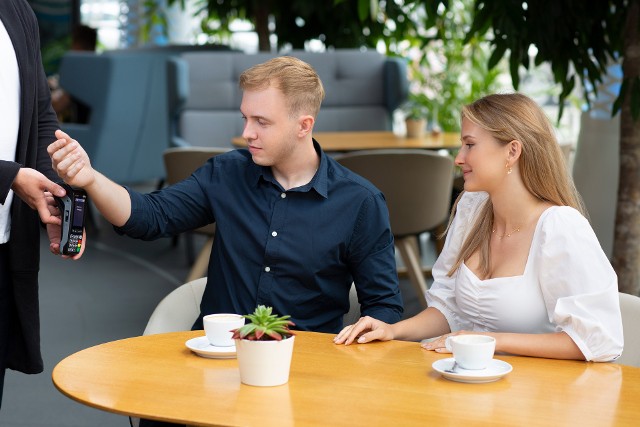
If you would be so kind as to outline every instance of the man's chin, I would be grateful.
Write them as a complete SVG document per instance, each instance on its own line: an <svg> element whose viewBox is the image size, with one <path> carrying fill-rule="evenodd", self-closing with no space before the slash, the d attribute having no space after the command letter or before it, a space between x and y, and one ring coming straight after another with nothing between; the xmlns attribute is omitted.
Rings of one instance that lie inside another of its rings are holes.
<svg viewBox="0 0 640 427"><path fill-rule="evenodd" d="M258 155L252 155L252 159L255 164L259 166L263 166L268 167L272 165L272 163Z"/></svg>

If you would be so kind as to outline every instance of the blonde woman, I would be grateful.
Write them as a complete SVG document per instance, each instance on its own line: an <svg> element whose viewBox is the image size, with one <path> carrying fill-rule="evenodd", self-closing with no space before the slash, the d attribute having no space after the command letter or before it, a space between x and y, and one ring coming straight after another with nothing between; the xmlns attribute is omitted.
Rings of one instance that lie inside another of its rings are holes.
<svg viewBox="0 0 640 427"><path fill-rule="evenodd" d="M584 214L580 199L571 181L551 125L542 110L528 97L516 93L487 96L462 109L461 148L455 160L464 175L464 191L453 210L444 249L433 268L434 283L427 294L428 308L411 318L392 325L367 317L343 329L333 340L338 344L365 343L375 340L419 340L438 337L422 345L425 349L446 352L445 343L446 336L458 334L484 334L496 337L496 352L548 358L608 361L616 359L622 353L623 337L616 276Z"/></svg>

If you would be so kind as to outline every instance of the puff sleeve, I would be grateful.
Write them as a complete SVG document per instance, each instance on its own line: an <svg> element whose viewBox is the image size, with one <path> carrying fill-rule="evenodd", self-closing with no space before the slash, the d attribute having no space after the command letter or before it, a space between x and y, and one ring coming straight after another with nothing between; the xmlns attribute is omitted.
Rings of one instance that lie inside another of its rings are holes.
<svg viewBox="0 0 640 427"><path fill-rule="evenodd" d="M552 212L543 225L541 243L537 249L539 280L546 308L551 322L557 325L557 330L565 332L572 338L588 361L614 361L623 351L623 334L618 292L617 277L609 261L602 250L595 234L588 222L577 210L569 207L559 207Z"/></svg>

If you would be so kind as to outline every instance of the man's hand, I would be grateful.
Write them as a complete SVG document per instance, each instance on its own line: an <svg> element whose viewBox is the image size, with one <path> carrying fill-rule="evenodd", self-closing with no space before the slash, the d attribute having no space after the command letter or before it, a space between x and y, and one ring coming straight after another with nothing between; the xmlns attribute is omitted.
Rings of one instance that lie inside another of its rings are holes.
<svg viewBox="0 0 640 427"><path fill-rule="evenodd" d="M92 169L89 157L79 143L61 130L57 130L55 134L58 140L49 145L47 149L52 161L52 167L56 172L67 184L78 187L83 188L91 184L95 181L95 171Z"/></svg>
<svg viewBox="0 0 640 427"><path fill-rule="evenodd" d="M66 193L64 189L59 185L51 181L41 173L32 168L21 168L13 182L11 187L16 195L33 209L37 210L42 222L46 224L53 224L60 225L61 223L59 216L54 215L49 208L50 202L53 198L50 194L54 194L59 197L63 197Z"/></svg>

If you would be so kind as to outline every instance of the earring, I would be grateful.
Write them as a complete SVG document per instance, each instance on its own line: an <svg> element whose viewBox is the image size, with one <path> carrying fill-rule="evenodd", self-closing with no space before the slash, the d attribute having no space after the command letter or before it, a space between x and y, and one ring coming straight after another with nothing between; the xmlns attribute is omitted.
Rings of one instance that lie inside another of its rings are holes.
<svg viewBox="0 0 640 427"><path fill-rule="evenodd" d="M507 171L507 175L508 175L512 173L512 169L509 165L508 162L505 167L506 167Z"/></svg>

